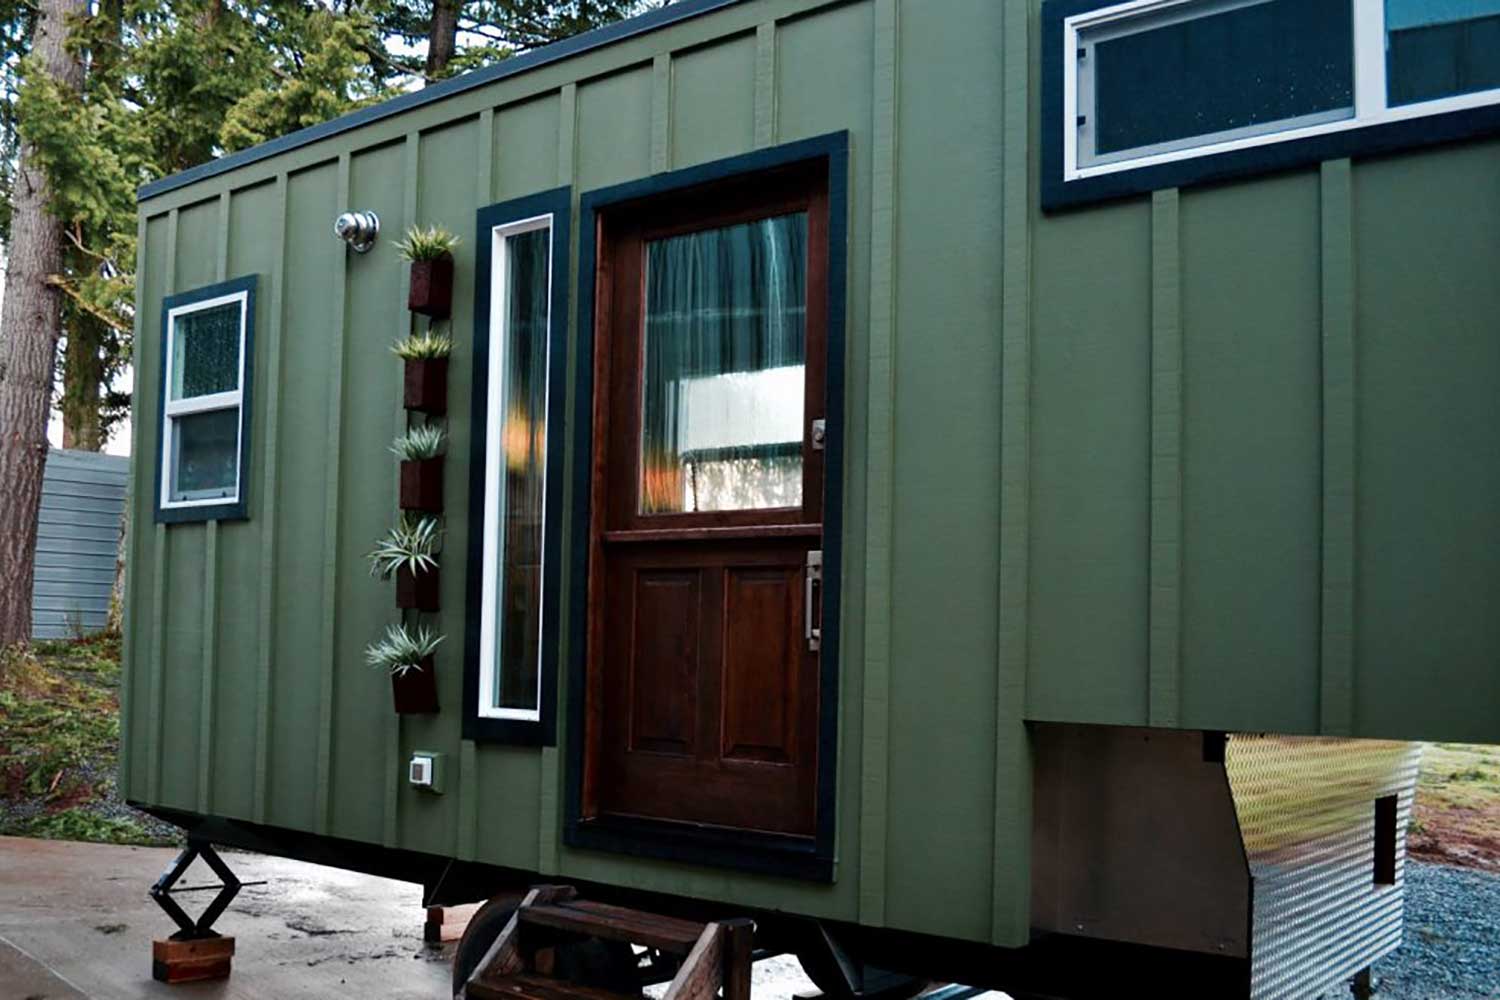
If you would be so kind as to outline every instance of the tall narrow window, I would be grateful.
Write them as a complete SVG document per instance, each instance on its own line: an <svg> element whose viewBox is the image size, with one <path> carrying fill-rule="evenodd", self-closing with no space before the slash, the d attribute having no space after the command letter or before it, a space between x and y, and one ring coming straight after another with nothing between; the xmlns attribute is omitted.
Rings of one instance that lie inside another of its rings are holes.
<svg viewBox="0 0 1500 1000"><path fill-rule="evenodd" d="M161 447L158 510L161 520L187 520L245 516L245 465L248 447L245 417L249 382L249 347L255 279L246 278L171 297L164 304L164 354L162 370Z"/></svg>
<svg viewBox="0 0 1500 1000"><path fill-rule="evenodd" d="M542 644L544 575L551 570L545 560L549 378L553 237L552 214L492 228L485 472L483 616L480 649L479 715L490 718L537 721L541 711Z"/></svg>

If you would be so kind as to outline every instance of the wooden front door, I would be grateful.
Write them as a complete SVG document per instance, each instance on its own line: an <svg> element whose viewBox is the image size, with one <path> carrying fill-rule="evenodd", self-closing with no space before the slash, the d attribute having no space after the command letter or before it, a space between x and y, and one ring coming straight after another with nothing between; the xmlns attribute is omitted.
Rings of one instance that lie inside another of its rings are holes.
<svg viewBox="0 0 1500 1000"><path fill-rule="evenodd" d="M600 237L590 592L591 629L584 815L599 819L652 820L810 837L816 829L825 394L828 212L825 177L804 167L616 208L602 217Z"/></svg>

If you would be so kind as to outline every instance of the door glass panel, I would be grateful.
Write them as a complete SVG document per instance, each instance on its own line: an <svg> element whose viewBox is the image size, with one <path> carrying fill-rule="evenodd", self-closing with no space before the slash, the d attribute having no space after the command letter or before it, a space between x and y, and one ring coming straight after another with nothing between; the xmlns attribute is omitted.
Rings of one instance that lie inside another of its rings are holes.
<svg viewBox="0 0 1500 1000"><path fill-rule="evenodd" d="M1386 0L1387 60L1389 104L1397 106L1500 87L1500 0Z"/></svg>
<svg viewBox="0 0 1500 1000"><path fill-rule="evenodd" d="M549 307L550 229L542 228L506 237L505 311L500 350L501 480L498 502L501 557L497 630L498 681L494 693L494 708L537 711L540 646Z"/></svg>
<svg viewBox="0 0 1500 1000"><path fill-rule="evenodd" d="M196 500L234 496L237 490L240 408L232 407L174 418L173 449L173 482L170 494L171 501Z"/></svg>
<svg viewBox="0 0 1500 1000"><path fill-rule="evenodd" d="M223 305L174 317L171 399L177 400L239 389L241 318L240 302L231 302Z"/></svg>
<svg viewBox="0 0 1500 1000"><path fill-rule="evenodd" d="M639 509L643 515L798 507L802 504L802 445L804 424L807 214L799 213L651 241L647 245Z"/></svg>

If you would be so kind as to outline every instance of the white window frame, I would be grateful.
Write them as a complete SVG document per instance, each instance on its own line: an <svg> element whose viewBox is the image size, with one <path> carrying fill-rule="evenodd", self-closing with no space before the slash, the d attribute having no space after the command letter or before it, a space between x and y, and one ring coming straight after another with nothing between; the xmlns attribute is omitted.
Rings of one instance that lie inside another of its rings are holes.
<svg viewBox="0 0 1500 1000"><path fill-rule="evenodd" d="M1500 104L1500 88L1392 107L1387 104L1385 0L1353 0L1354 112L1331 120L1292 119L1279 125L1273 123L1232 134L1191 138L1168 144L1175 148L1122 154L1105 162L1081 164L1078 120L1093 74L1080 74L1080 39L1089 45L1103 38L1133 33L1131 22L1149 18L1152 27L1270 0L1131 0L1063 19L1063 128L1064 181L1072 181L1372 126Z"/></svg>
<svg viewBox="0 0 1500 1000"><path fill-rule="evenodd" d="M509 241L513 237L545 229L548 235L547 319L542 328L545 345L543 419L550 419L551 335L556 244L556 229L552 212L494 226L491 230L492 249L490 282L489 351L487 379L483 559L479 652L478 717L540 723L543 682L544 643L539 645L534 666L537 678L537 705L531 709L505 708L495 706L500 680L497 609L501 552L500 513L504 460L502 434L506 408L506 389ZM547 468L550 464L551 426L544 426L543 434L549 448L548 460L542 462L542 496L548 496ZM542 550L539 590L545 596L547 577L555 569L547 564L545 543ZM546 601L538 601L538 634L545 634ZM540 528L543 540L547 537L546 505L544 501Z"/></svg>
<svg viewBox="0 0 1500 1000"><path fill-rule="evenodd" d="M222 506L238 503L242 492L244 425L243 393L247 361L246 354L247 320L249 293L243 290L175 307L169 310L166 323L164 380L161 388L163 403L161 463L160 509L167 510ZM179 318L234 303L239 305L239 327L237 384L234 390L176 400L170 398L175 372L175 349ZM234 408L238 413L235 453L235 473L233 494L192 499L172 500L177 419L190 415Z"/></svg>

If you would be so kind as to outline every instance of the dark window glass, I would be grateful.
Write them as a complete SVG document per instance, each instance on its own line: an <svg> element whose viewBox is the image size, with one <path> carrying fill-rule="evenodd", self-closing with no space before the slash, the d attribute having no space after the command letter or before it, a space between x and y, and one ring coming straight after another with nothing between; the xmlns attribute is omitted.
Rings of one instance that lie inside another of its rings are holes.
<svg viewBox="0 0 1500 1000"><path fill-rule="evenodd" d="M1318 115L1336 117L1353 105L1352 5L1349 0L1270 0L1098 41L1094 47L1094 156L1128 151Z"/></svg>
<svg viewBox="0 0 1500 1000"><path fill-rule="evenodd" d="M646 307L642 407L640 513L655 514L796 507L802 504L802 426L804 413L807 214L799 213L651 241L647 246Z"/></svg>
<svg viewBox="0 0 1500 1000"><path fill-rule="evenodd" d="M240 408L233 407L174 418L175 430L173 437L174 460L172 464L173 478L170 499L174 501L230 497L236 494L239 441Z"/></svg>
<svg viewBox="0 0 1500 1000"><path fill-rule="evenodd" d="M545 453L551 230L543 228L506 237L505 320L500 347L502 354L501 444L503 465L500 500L501 570L497 615L499 670L493 696L495 708L534 711L539 708L538 679L540 645Z"/></svg>
<svg viewBox="0 0 1500 1000"><path fill-rule="evenodd" d="M176 400L236 390L239 386L241 322L241 305L236 301L219 306L177 316L174 322L171 399Z"/></svg>
<svg viewBox="0 0 1500 1000"><path fill-rule="evenodd" d="M1392 107L1500 87L1500 0L1387 0L1387 56L1388 100Z"/></svg>

